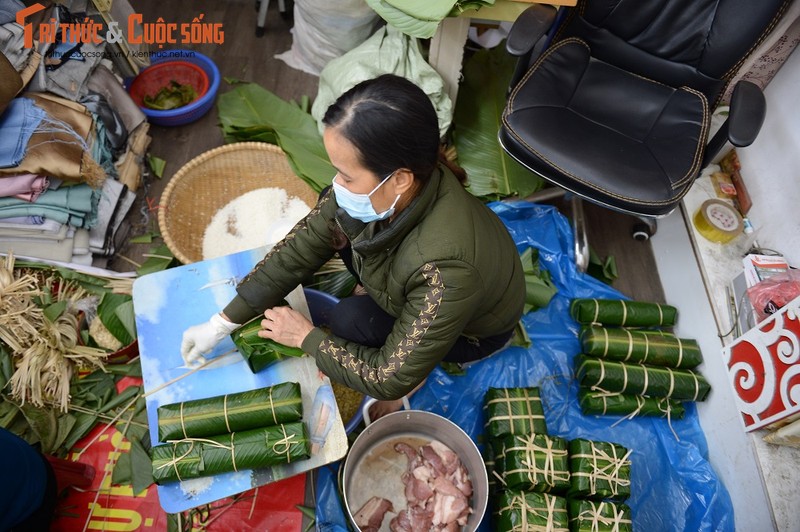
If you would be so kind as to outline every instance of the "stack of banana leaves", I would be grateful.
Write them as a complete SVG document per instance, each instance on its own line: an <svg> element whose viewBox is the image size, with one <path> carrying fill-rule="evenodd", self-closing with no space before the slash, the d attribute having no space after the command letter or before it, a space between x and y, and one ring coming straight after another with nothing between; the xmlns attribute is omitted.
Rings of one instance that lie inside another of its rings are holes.
<svg viewBox="0 0 800 532"><path fill-rule="evenodd" d="M135 384L142 374L137 355L135 323L131 292L133 278L87 274L65 267L57 267L37 262L18 260L10 255L0 258L0 426L18 435L47 455L64 458L72 451L83 451L94 442L85 437L98 425L114 426L131 442L131 453L123 453L114 469L112 483L133 484L137 493L152 483L146 449L149 443L145 405L140 386ZM147 268L152 272L167 267L168 260L162 265L148 264ZM138 463L140 467L131 467L132 462Z"/></svg>

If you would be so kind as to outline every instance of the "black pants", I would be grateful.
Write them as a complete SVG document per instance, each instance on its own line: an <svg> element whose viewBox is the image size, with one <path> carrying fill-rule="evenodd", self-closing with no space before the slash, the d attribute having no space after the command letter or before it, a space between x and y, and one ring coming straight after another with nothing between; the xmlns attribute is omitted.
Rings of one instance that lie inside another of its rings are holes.
<svg viewBox="0 0 800 532"><path fill-rule="evenodd" d="M347 340L371 347L379 347L383 346L393 327L395 318L387 313L368 295L346 297L340 301L331 313L330 326L332 333ZM504 347L512 335L513 330L506 333L481 339L469 338L461 335L443 359L445 362L466 363L481 359Z"/></svg>
<svg viewBox="0 0 800 532"><path fill-rule="evenodd" d="M45 493L41 505L29 516L22 522L12 527L11 532L39 532L49 530L51 522L54 516L58 498L57 482L55 476L53 468L43 455L41 457L45 464L47 480L46 479Z"/></svg>

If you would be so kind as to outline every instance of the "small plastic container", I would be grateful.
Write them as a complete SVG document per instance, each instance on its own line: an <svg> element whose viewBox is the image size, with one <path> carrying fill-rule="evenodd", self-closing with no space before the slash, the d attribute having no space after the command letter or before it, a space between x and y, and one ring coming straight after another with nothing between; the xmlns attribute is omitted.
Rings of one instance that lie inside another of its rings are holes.
<svg viewBox="0 0 800 532"><path fill-rule="evenodd" d="M182 85L191 85L198 96L191 102L186 104L189 105L201 98L207 93L209 86L209 80L205 71L195 64L185 61L167 61L154 64L140 72L133 81L130 88L130 94L135 103L145 111L154 110L145 106L144 101L146 97L154 97L161 89L169 86L173 81ZM181 109L177 107L174 111Z"/></svg>
<svg viewBox="0 0 800 532"><path fill-rule="evenodd" d="M137 101L151 124L162 126L176 126L188 124L201 118L213 107L220 84L221 77L218 67L209 57L193 50L182 50L178 49L159 51L151 56L151 66L144 70L130 83L129 91L135 102L136 100L132 91L137 79L143 75L146 71L160 65L168 68L178 62L190 64L204 72L207 79L207 89L194 101L187 105L171 110L157 110L141 107L141 103Z"/></svg>

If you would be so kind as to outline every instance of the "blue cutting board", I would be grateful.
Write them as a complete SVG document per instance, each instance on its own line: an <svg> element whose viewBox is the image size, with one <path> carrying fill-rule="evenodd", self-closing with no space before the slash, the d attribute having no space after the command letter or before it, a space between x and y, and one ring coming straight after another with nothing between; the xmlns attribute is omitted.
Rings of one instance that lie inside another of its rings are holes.
<svg viewBox="0 0 800 532"><path fill-rule="evenodd" d="M240 354L235 353L148 396L146 403L152 446L158 445L157 409L160 405L245 391L289 381L300 382L304 412L303 419L310 434L315 435L321 442L310 459L264 469L242 471L162 485L157 488L162 508L169 513L177 513L311 470L344 457L348 448L347 436L327 377L322 374L311 357L284 360L256 374L250 371ZM264 255L268 248L260 248L174 268L140 277L133 284L133 299L145 393L189 371L184 365L179 352L183 331L191 326L208 320L213 313L218 312L234 297L236 285ZM206 358L214 358L235 348L231 339L225 339ZM332 422L323 427L315 426L322 410L335 413Z"/></svg>

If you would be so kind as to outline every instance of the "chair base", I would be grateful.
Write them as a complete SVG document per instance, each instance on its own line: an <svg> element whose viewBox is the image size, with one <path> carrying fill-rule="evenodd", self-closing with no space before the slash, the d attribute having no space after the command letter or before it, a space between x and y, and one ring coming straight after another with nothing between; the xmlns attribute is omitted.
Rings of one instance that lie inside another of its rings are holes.
<svg viewBox="0 0 800 532"><path fill-rule="evenodd" d="M546 202L565 197L569 197L571 213L571 220L574 236L574 248L576 268L583 273L587 270L590 258L587 229L584 215L583 198L564 189L557 187L549 187L541 190L522 199L534 203ZM637 219L637 223L632 227L631 237L640 241L646 241L657 232L657 219L633 213L625 212Z"/></svg>

